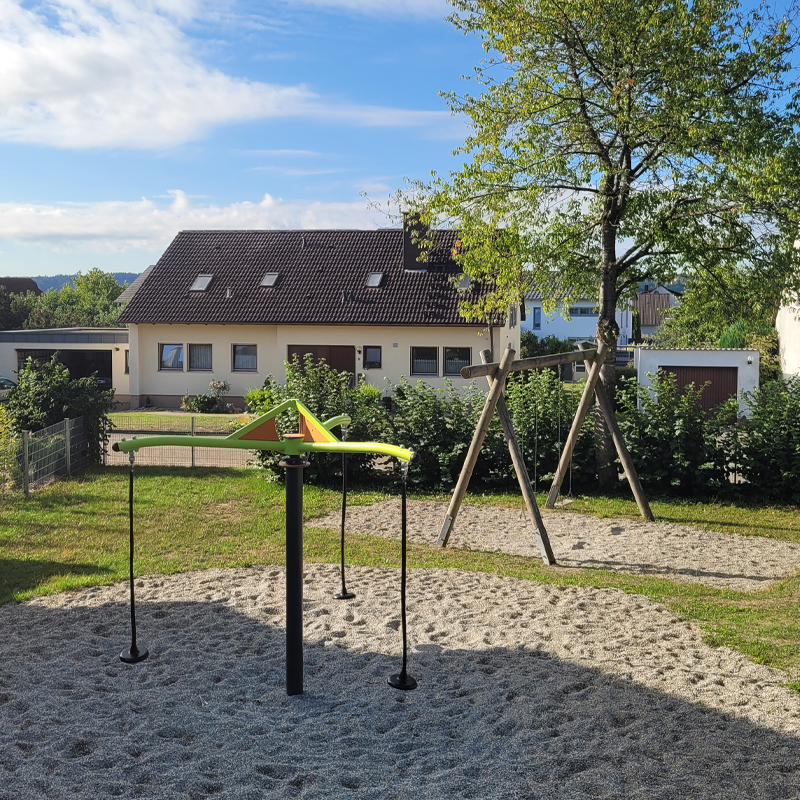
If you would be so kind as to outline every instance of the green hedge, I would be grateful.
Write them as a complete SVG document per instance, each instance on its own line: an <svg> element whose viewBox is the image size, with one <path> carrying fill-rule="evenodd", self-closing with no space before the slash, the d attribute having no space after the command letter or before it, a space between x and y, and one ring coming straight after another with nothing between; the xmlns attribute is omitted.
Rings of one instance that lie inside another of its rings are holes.
<svg viewBox="0 0 800 800"><path fill-rule="evenodd" d="M773 382L744 397L750 418L737 420L738 404L732 399L708 416L701 407L702 387L688 387L680 391L673 374L653 375L651 390L639 386L635 379L620 377L617 389L617 416L641 480L648 493L692 497L740 497L792 504L800 502L800 380ZM385 441L411 448L420 454L421 461L409 474L409 484L419 489L450 491L457 480L486 397L481 386L473 383L459 388L447 380L443 389L405 379L391 386L392 399L384 398L380 389L362 382L351 388L350 377L308 357L288 363L285 387L269 376L262 389L251 392L246 399L251 410L262 413L288 397L298 398L322 419L346 412L353 419L346 438L357 441ZM549 487L580 398L580 386L563 385L554 371L513 374L508 382L505 395L530 477L540 491ZM513 487L516 481L497 417L491 422L470 487ZM587 491L596 486L594 443L594 411L592 407L581 430L563 488ZM373 483L389 478L398 465L364 456L349 456L349 471L352 482ZM341 457L318 453L305 473L309 483L338 484L341 479ZM276 421L280 433L296 430L296 418L287 412ZM279 455L262 453L262 464L277 477Z"/></svg>

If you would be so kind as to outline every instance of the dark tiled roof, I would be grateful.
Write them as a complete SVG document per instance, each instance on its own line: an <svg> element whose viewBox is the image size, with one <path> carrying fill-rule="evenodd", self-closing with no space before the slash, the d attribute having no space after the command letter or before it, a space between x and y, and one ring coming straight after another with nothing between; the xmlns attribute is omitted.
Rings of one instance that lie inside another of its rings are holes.
<svg viewBox="0 0 800 800"><path fill-rule="evenodd" d="M130 301L147 278L154 268L155 265L150 265L139 275L134 280L130 285L126 287L116 300L115 303L121 305Z"/></svg>
<svg viewBox="0 0 800 800"><path fill-rule="evenodd" d="M458 235L456 231L435 231L435 244L425 264L403 256L403 230L241 231L185 231L178 234L134 295L120 317L121 322L154 323L445 325L466 324L458 312L459 293L451 284L452 277L461 274L451 255ZM198 275L214 275L207 291L189 291ZM372 271L385 273L380 288L366 288L367 278ZM265 273L280 273L275 288L259 287Z"/></svg>
<svg viewBox="0 0 800 800"><path fill-rule="evenodd" d="M38 296L42 293L35 281L31 278L21 277L0 277L0 286L4 286L6 290L9 294L24 294L31 292Z"/></svg>

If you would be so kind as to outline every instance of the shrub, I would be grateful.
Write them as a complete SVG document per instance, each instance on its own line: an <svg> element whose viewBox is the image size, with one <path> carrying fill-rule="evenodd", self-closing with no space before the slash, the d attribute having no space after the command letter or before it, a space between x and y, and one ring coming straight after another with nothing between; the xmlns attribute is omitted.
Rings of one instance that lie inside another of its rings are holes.
<svg viewBox="0 0 800 800"><path fill-rule="evenodd" d="M112 426L107 414L114 406L114 390L101 390L94 376L83 378L71 378L67 367L58 362L59 353L55 353L49 362L35 362L30 358L19 372L17 385L9 391L7 407L17 431L37 431L68 418L83 417L89 443L89 457L98 462L107 441L106 431Z"/></svg>

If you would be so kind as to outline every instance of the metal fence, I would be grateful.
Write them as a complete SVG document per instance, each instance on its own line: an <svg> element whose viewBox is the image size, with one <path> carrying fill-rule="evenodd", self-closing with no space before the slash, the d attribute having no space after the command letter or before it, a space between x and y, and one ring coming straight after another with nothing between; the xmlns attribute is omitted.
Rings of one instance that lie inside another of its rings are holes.
<svg viewBox="0 0 800 800"><path fill-rule="evenodd" d="M111 448L112 443L138 436L159 434L182 435L198 435L224 438L232 432L233 428L230 418L223 415L198 417L173 414L135 413L131 414L115 414L113 418L114 427L108 432L108 446L103 462L109 465L124 465L128 463L129 454L114 452ZM255 451L207 447L163 446L136 450L135 459L136 465L230 467L247 467L255 460Z"/></svg>
<svg viewBox="0 0 800 800"><path fill-rule="evenodd" d="M8 499L22 491L27 497L32 491L71 474L88 465L90 461L90 445L83 418L67 419L36 432L25 431L18 437L4 444L0 450L0 499Z"/></svg>

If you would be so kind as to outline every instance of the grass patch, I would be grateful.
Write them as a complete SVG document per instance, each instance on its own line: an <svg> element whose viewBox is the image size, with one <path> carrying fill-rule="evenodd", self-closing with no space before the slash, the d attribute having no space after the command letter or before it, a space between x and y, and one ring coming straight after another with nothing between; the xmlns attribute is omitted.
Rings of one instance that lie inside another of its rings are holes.
<svg viewBox="0 0 800 800"><path fill-rule="evenodd" d="M245 469L137 467L135 516L137 572L169 574L188 570L284 563L284 493L282 483L270 483L260 471ZM112 583L127 578L128 496L127 467L90 470L4 506L0 542L0 604L89 585ZM794 681L800 674L800 576L784 580L763 591L741 592L606 571L543 566L538 559L486 552L445 549L415 544L409 546L408 561L410 568L455 568L558 585L592 586L642 594L665 605L681 618L698 623L708 643L736 648L757 662L787 670ZM796 541L797 510L660 501L652 504L658 518L719 530ZM347 561L355 565L400 567L398 542L376 537L349 535ZM306 562L339 563L339 530L305 529ZM573 504L550 513L592 512L601 516L638 517L635 503L616 498L580 498ZM307 486L304 495L306 517L315 517L341 508L339 492ZM520 498L509 494L470 495L470 503L521 506ZM366 504L389 496L384 492L359 490L349 494L349 504ZM800 690L800 679L792 687Z"/></svg>

